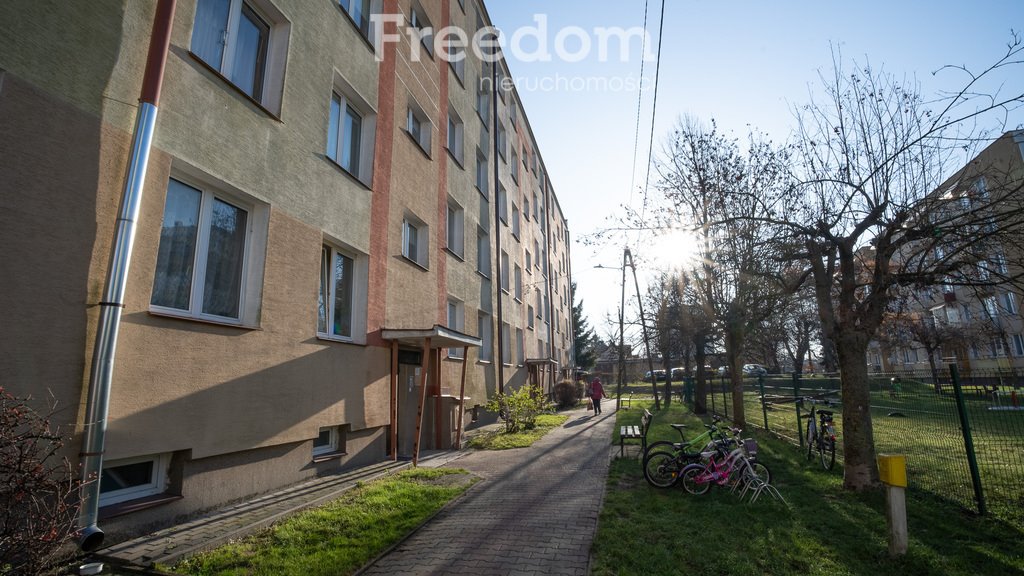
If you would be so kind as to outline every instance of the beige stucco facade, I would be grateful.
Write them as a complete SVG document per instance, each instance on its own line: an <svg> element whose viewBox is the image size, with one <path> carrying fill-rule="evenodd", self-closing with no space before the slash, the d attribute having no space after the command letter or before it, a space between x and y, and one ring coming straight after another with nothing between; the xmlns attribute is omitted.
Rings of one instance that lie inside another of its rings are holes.
<svg viewBox="0 0 1024 576"><path fill-rule="evenodd" d="M495 158L492 134L474 108L481 65L471 54L463 79L439 56L410 60L408 39L375 55L371 41L337 3L282 0L243 2L271 25L262 95L251 97L194 52L197 0L179 0L129 274L112 381L104 461L113 464L155 457L160 505L100 509L112 541L211 508L319 475L393 457L391 431L413 425L406 410L392 414L394 348L381 331L424 329L448 323L447 302L461 302L466 337L479 338L480 313L491 321L488 356L471 347L466 372L466 410L530 378L529 358L565 368L571 358L567 225L540 160L536 172L520 164L519 182L513 181L508 159ZM0 5L0 239L4 241L0 294L9 316L0 332L0 377L6 390L56 402L55 420L71 435L67 454L78 454L100 303L107 274L156 1L67 2L23 0ZM244 208L248 217L238 319L225 322L152 304L168 190L171 179ZM353 260L353 335L335 339L317 332L323 246L342 251ZM339 94L364 116L359 175L326 156L332 94ZM531 251L531 271L523 273L524 298L503 292L501 315L510 328L511 351L498 384L501 249L523 270ZM471 1L435 0L415 3L435 27L487 22L485 8ZM498 162L509 212L537 196L544 205L544 227L531 214L513 235L511 222L495 222L494 162ZM509 147L537 149L516 93L499 98L499 119L507 128ZM459 387L463 361L442 351L427 383L432 394L453 395ZM411 217L429 229L425 263L403 257L403 220ZM422 448L447 447L457 437L454 416L436 424L428 407ZM459 255L448 246L447 207L451 200L464 209L464 250ZM429 152L406 132L410 102L430 121ZM449 109L465 122L462 163L446 150ZM490 277L477 271L477 230L490 235ZM338 448L326 458L313 458L314 441L329 427ZM404 0L372 3L376 10L408 16L414 5ZM476 188L477 149L487 157L488 186ZM547 294L551 309L528 318L536 293ZM556 372L550 368L532 377L549 388ZM458 405L448 398L444 409L457 413ZM524 333L521 353L516 330ZM513 127L509 106L517 106Z"/></svg>

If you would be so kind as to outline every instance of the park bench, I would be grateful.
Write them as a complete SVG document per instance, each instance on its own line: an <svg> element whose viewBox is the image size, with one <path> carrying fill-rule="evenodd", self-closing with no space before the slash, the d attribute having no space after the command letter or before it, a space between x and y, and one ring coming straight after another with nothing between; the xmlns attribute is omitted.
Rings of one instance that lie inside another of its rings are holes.
<svg viewBox="0 0 1024 576"><path fill-rule="evenodd" d="M627 397L620 398L620 407L626 410L630 409L631 405L632 393L630 392Z"/></svg>
<svg viewBox="0 0 1024 576"><path fill-rule="evenodd" d="M624 450L627 440L640 440L641 449L639 454L642 456L646 450L647 443L646 438L652 418L652 414L646 408L641 418L640 426L632 425L624 425L620 427L620 457L624 456Z"/></svg>

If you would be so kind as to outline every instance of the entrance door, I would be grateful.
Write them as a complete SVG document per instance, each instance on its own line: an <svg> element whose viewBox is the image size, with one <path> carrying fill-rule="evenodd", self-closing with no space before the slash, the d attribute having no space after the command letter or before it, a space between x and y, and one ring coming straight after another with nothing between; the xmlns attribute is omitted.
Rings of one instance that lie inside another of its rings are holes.
<svg viewBox="0 0 1024 576"><path fill-rule="evenodd" d="M420 397L422 368L418 365L406 364L398 364L398 440L397 453L400 458L412 458L414 449L417 410ZM421 438L425 435L421 433Z"/></svg>

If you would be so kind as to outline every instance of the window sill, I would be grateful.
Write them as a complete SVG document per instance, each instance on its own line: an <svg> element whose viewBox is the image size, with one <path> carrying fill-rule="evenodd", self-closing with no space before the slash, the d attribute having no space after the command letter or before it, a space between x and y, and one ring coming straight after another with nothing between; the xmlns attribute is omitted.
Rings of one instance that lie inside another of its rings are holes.
<svg viewBox="0 0 1024 576"><path fill-rule="evenodd" d="M188 54L191 58L221 81L229 86L232 90L269 117L278 122L283 122L278 114L265 107L261 102L250 95L243 90L200 57L189 50Z"/></svg>
<svg viewBox="0 0 1024 576"><path fill-rule="evenodd" d="M464 256L459 254L447 247L445 247L444 250L446 252L451 256L455 258L459 261L461 262L465 262Z"/></svg>
<svg viewBox="0 0 1024 576"><path fill-rule="evenodd" d="M450 148L446 147L446 151L448 155L457 166L465 172L465 167L463 162Z"/></svg>
<svg viewBox="0 0 1024 576"><path fill-rule="evenodd" d="M328 156L322 154L322 158L332 166L361 187L372 192L371 184L363 181L357 176L353 174Z"/></svg>
<svg viewBox="0 0 1024 576"><path fill-rule="evenodd" d="M338 344L362 347L366 347L365 343L356 341L353 339L346 339L339 337L328 336L323 334L317 333L316 338L318 341L327 342Z"/></svg>
<svg viewBox="0 0 1024 576"><path fill-rule="evenodd" d="M334 452L325 453L318 455L314 455L312 459L312 463L317 464L334 460L340 459L348 455L346 451L332 451Z"/></svg>
<svg viewBox="0 0 1024 576"><path fill-rule="evenodd" d="M478 365L491 365L493 362L490 360L479 360L475 363Z"/></svg>
<svg viewBox="0 0 1024 576"><path fill-rule="evenodd" d="M403 254L401 257L401 259L425 272L429 272L429 268L418 262L418 261L414 260Z"/></svg>
<svg viewBox="0 0 1024 576"><path fill-rule="evenodd" d="M262 331L261 327L257 325L250 325L227 321L219 321L215 319L206 317L199 317L176 313L169 311L151 309L148 311L151 316L185 321L216 326L220 326L249 331Z"/></svg>
<svg viewBox="0 0 1024 576"><path fill-rule="evenodd" d="M179 495L167 494L158 494L100 507L98 517L99 520L105 520L162 506L182 499L183 497Z"/></svg>
<svg viewBox="0 0 1024 576"><path fill-rule="evenodd" d="M428 160L432 160L431 152L427 150L414 135L407 130L403 130L408 137L416 146L425 157Z"/></svg>
<svg viewBox="0 0 1024 576"><path fill-rule="evenodd" d="M479 270L477 270L476 273L477 275L486 280L489 281L491 280L490 276Z"/></svg>

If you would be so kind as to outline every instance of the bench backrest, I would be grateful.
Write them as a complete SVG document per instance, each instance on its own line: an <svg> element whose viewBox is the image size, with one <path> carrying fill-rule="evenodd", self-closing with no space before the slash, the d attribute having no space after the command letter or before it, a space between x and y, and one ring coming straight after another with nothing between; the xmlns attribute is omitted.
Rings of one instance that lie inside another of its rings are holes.
<svg viewBox="0 0 1024 576"><path fill-rule="evenodd" d="M645 409L641 419L641 434L645 439L647 434L653 417L649 410Z"/></svg>

